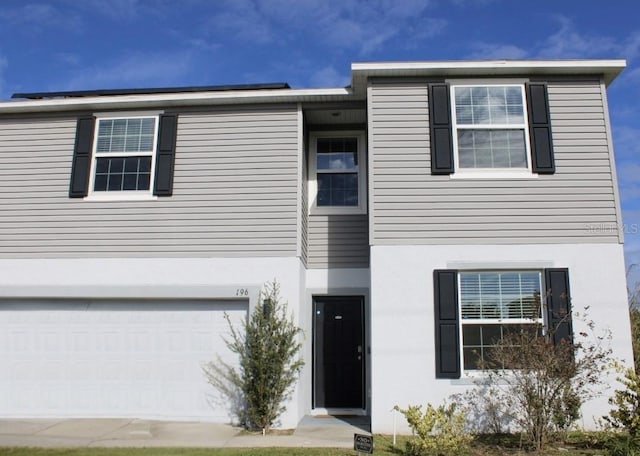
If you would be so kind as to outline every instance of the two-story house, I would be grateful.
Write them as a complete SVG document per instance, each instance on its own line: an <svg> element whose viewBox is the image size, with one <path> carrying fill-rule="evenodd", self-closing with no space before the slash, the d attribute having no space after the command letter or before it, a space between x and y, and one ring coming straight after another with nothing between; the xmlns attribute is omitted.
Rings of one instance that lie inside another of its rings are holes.
<svg viewBox="0 0 640 456"><path fill-rule="evenodd" d="M229 405L206 382L201 367L218 356L232 360L222 338L229 333L224 314L236 325L259 303L259 289L275 277L298 325L304 329L303 354L306 362L281 426L294 427L305 414L340 413L370 415L374 433L392 431L394 405L440 402L473 386L479 362L506 330L534 324L558 325L562 338L586 327L568 311L587 312L599 330L611 330L613 355L629 363L632 359L622 243L621 217L605 88L626 65L622 60L536 60L527 61L437 61L354 63L349 88L294 89L282 84L18 94L0 106L0 417L132 417L229 421ZM583 406L584 425L608 409L605 395Z"/></svg>

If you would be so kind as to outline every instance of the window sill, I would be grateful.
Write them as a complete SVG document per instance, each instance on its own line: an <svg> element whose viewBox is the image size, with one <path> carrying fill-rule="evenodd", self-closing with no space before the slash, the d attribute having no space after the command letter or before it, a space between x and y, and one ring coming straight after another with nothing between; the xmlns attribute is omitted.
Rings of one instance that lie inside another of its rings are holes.
<svg viewBox="0 0 640 456"><path fill-rule="evenodd" d="M359 207L353 206L343 206L319 207L315 206L310 208L309 215L363 215L367 214L366 208Z"/></svg>
<svg viewBox="0 0 640 456"><path fill-rule="evenodd" d="M136 192L107 192L104 194L99 194L93 193L84 198L84 201L151 201L156 200L159 198L150 193L140 194Z"/></svg>
<svg viewBox="0 0 640 456"><path fill-rule="evenodd" d="M538 179L538 174L527 170L517 171L498 171L494 170L470 171L462 171L458 170L450 175L451 179Z"/></svg>
<svg viewBox="0 0 640 456"><path fill-rule="evenodd" d="M480 370L476 371L463 371L461 377L458 379L453 379L450 381L451 385L466 386L476 386L490 379L490 374L483 371ZM492 378L494 384L499 385L508 384L504 379L496 378Z"/></svg>

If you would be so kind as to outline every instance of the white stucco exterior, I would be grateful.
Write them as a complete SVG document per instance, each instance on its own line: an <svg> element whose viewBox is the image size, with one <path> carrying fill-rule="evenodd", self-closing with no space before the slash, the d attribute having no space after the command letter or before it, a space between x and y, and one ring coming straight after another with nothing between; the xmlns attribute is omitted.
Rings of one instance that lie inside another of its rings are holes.
<svg viewBox="0 0 640 456"><path fill-rule="evenodd" d="M304 332L302 353L306 362L295 391L280 422L282 428L295 427L303 415L312 413L312 383L313 295L361 295L365 297L366 338L369 349L367 355L367 412L371 415L373 432L392 432L394 424L393 406L423 403L440 403L451 395L473 388L472 378L467 375L458 380L435 379L433 287L433 269L506 269L564 267L569 268L573 310L594 321L598 333L611 332L611 347L616 358L630 364L632 360L622 246L613 244L582 245L464 246L372 246L371 251L371 269L306 270L298 258L193 259L174 258L154 259L101 259L1 260L0 265L0 292L5 306L19 298L46 304L48 300L107 300L124 302L194 300L244 300L252 308L259 303L259 292L262 284L275 278L281 283L281 295ZM583 426L594 426L593 418L606 414L610 389L583 408ZM152 418L223 420L218 410L212 410L210 415L147 413ZM8 385L3 394L4 416L20 416L20 403L12 404ZM32 403L22 416L52 416L51 411L44 411L46 400L41 411ZM584 321L574 318L574 331L585 331ZM398 430L409 431L402 418L396 416ZM115 409L108 416L124 416L129 412ZM66 332L63 326L56 332L61 338ZM220 328L212 327L218 338ZM84 318L80 312L75 320ZM56 407L60 402L48 402ZM0 369L9 369L5 363Z"/></svg>
<svg viewBox="0 0 640 456"><path fill-rule="evenodd" d="M435 379L433 270L438 269L503 269L563 267L569 268L569 274L573 312L583 314L596 325L596 334L612 333L610 342L614 357L628 364L632 364L623 252L622 246L614 244L595 245L530 245L508 246L483 245L399 246L373 246L371 250L371 284L372 384L372 432L393 432L395 404L404 407L411 404L440 404L451 395L463 392L473 386L473 380L463 372L461 380ZM615 384L600 397L584 406L582 424L587 428L595 426L594 419L606 414L608 410L607 400ZM584 321L574 315L573 324L574 332L583 331L588 332ZM401 430L408 431L406 424L400 416L396 419Z"/></svg>

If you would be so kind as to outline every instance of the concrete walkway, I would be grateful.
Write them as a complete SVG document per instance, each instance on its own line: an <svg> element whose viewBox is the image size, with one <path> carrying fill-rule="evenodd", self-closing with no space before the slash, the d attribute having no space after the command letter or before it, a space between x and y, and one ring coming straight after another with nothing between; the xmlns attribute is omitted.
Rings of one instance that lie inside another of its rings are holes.
<svg viewBox="0 0 640 456"><path fill-rule="evenodd" d="M353 448L353 433L368 433L368 421L363 417L307 417L303 418L293 433L283 433L264 436L260 434L249 434L240 429L229 425L197 422L174 422L131 419L30 419L0 420L0 446L61 447L324 447Z"/></svg>

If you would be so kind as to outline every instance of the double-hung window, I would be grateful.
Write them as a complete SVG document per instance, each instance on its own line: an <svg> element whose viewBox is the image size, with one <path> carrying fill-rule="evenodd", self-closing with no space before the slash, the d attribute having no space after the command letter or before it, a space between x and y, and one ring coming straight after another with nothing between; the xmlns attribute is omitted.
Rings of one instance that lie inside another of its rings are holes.
<svg viewBox="0 0 640 456"><path fill-rule="evenodd" d="M97 119L91 190L94 194L105 192L145 192L150 193L152 182L158 123L158 117L101 118Z"/></svg>
<svg viewBox="0 0 640 456"><path fill-rule="evenodd" d="M466 270L444 269L434 271L434 305L436 378L456 379L461 377L462 371L473 371L488 367L514 368L514 366L495 366L495 359L491 360L491 349L510 334L539 334L543 329L555 344L572 342L572 327L568 268L547 268L538 270L534 269L502 270L497 269L477 270Z"/></svg>
<svg viewBox="0 0 640 456"><path fill-rule="evenodd" d="M458 171L497 170L530 170L528 133L524 84L506 84L504 85L453 85L451 92L453 111L454 148Z"/></svg>
<svg viewBox="0 0 640 456"><path fill-rule="evenodd" d="M310 208L317 213L364 213L366 209L366 184L364 150L364 135L360 133L327 133L323 132L310 134L311 151L310 158Z"/></svg>
<svg viewBox="0 0 640 456"><path fill-rule="evenodd" d="M445 83L429 83L429 124L431 159L431 173L435 175L449 175L453 177L490 178L535 177L540 174L555 174L555 165L547 83L495 79L490 81L456 80Z"/></svg>
<svg viewBox="0 0 640 456"><path fill-rule="evenodd" d="M72 164L69 194L70 198L81 198L113 200L128 199L147 199L172 195L178 118L177 114L162 114L133 113L124 115L106 114L94 116L85 116L78 118Z"/></svg>
<svg viewBox="0 0 640 456"><path fill-rule="evenodd" d="M463 367L465 371L478 369L491 364L490 354L493 347L507 335L514 332L540 332L543 326L541 302L542 277L540 271L494 271L468 272L459 272L458 280L461 318ZM499 366L504 368L509 366Z"/></svg>

